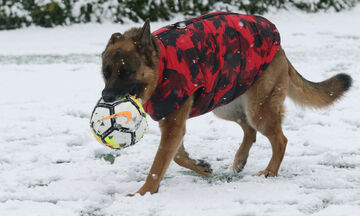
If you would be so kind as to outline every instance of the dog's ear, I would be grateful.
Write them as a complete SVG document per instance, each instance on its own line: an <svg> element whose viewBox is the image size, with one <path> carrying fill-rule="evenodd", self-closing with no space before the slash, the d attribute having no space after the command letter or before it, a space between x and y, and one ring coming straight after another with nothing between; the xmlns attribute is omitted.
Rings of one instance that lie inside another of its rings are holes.
<svg viewBox="0 0 360 216"><path fill-rule="evenodd" d="M115 32L117 33L113 33L110 38L110 39L107 44L105 49L102 54L102 57L107 49L108 49L109 45L113 45L114 44L121 39L122 39L123 35L121 33Z"/></svg>
<svg viewBox="0 0 360 216"><path fill-rule="evenodd" d="M146 19L145 23L141 29L140 28L138 40L142 45L151 45L152 43L152 41L150 29L150 20L148 19Z"/></svg>
<svg viewBox="0 0 360 216"><path fill-rule="evenodd" d="M119 40L121 39L122 35L121 33L117 32L115 34L114 32L111 36L110 41L109 39L109 44L114 44Z"/></svg>

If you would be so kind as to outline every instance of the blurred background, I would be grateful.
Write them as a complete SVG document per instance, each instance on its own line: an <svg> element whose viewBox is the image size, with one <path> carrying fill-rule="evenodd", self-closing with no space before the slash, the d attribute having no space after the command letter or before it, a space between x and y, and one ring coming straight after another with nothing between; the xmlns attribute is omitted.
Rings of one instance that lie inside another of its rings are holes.
<svg viewBox="0 0 360 216"><path fill-rule="evenodd" d="M51 27L61 25L69 25L75 23L83 23L96 22L101 23L105 22L118 23L123 23L130 20L134 22L141 22L148 17L152 21L169 20L178 15L186 17L203 14L207 12L220 10L225 11L242 11L248 14L262 14L269 11L276 10L287 10L292 8L296 8L311 13L315 13L321 11L335 11L337 12L350 9L360 2L357 0L189 0L185 1L177 0L81 0L0 0L0 30L20 28L26 26L33 25L45 27Z"/></svg>

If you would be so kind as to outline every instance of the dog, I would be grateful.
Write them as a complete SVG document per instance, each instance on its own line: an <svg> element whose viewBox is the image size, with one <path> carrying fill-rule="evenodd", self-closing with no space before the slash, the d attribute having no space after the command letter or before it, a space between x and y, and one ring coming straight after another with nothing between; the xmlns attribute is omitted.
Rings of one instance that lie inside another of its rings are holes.
<svg viewBox="0 0 360 216"><path fill-rule="evenodd" d="M142 28L133 28L123 33L113 33L102 55L102 74L106 85L101 95L105 101L110 102L127 95L132 95L140 98L146 111L154 120L158 121L161 132L161 141L151 168L145 183L136 193L143 195L148 192L152 194L158 191L162 179L171 161L174 160L177 164L210 178L212 171L208 162L190 158L184 147L183 140L186 128L186 120L211 111L220 118L238 123L244 132L242 143L235 155L233 166L234 172L240 172L246 164L250 148L255 141L257 131L267 137L272 146L272 156L267 167L256 174L268 177L277 176L285 151L288 140L283 133L281 124L284 113L284 101L287 96L300 105L320 108L329 106L342 97L351 86L352 78L346 74L338 74L324 81L316 83L307 80L298 73L290 62L280 44L280 36L274 24L263 17L224 12L215 12L164 27L151 34L149 20L146 21Z"/></svg>

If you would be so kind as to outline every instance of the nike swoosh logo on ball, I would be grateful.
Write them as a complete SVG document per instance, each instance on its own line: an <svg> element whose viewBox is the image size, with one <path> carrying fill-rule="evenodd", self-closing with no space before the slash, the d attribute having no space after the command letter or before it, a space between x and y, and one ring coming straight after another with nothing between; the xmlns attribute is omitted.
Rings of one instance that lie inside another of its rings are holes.
<svg viewBox="0 0 360 216"><path fill-rule="evenodd" d="M116 117L120 117L122 116L127 117L127 122L125 123L128 123L132 117L132 116L131 112L127 111L123 112L116 113L114 114L109 116L102 119L100 120L105 120L110 119Z"/></svg>

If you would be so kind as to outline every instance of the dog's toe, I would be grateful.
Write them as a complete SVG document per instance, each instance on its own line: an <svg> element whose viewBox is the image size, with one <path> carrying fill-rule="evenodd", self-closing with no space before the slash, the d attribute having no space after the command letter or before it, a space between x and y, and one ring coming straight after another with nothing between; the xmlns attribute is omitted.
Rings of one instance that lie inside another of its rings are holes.
<svg viewBox="0 0 360 216"><path fill-rule="evenodd" d="M206 168L210 168L211 166L209 163L203 160L199 159L200 160L196 160L196 165L199 166Z"/></svg>
<svg viewBox="0 0 360 216"><path fill-rule="evenodd" d="M212 173L211 165L207 162L203 160L196 160L196 165L199 169L199 172L198 173L208 177L211 177Z"/></svg>
<svg viewBox="0 0 360 216"><path fill-rule="evenodd" d="M274 177L278 175L276 173L266 169L266 170L261 171L257 173L257 177L258 176L264 175L265 178L270 177Z"/></svg>
<svg viewBox="0 0 360 216"><path fill-rule="evenodd" d="M233 166L233 170L236 174L237 173L241 172L244 168L247 162L246 158L245 160L239 163L234 163Z"/></svg>

